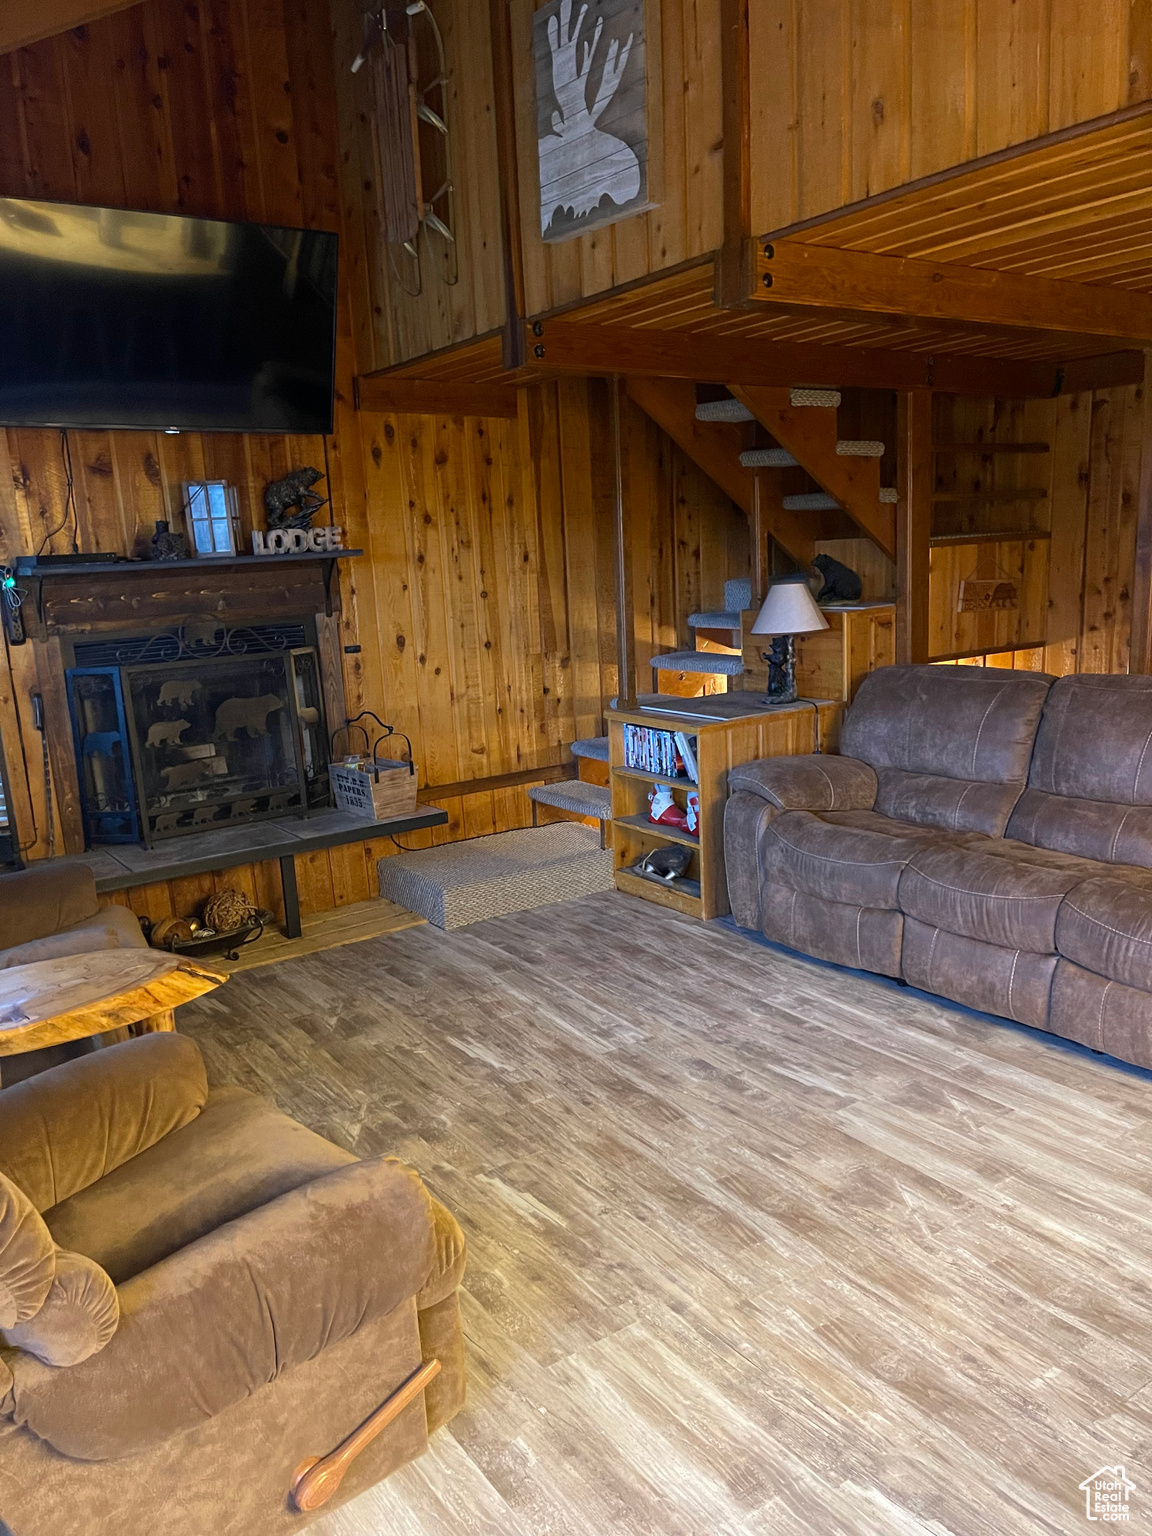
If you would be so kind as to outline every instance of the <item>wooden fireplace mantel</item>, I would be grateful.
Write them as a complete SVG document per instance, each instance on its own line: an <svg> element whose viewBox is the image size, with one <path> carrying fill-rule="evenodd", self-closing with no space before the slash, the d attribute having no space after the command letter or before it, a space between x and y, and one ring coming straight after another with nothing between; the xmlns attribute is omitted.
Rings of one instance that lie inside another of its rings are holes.
<svg viewBox="0 0 1152 1536"><path fill-rule="evenodd" d="M244 617L264 619L322 611L330 618L339 604L332 580L337 561L362 555L361 549L312 553L162 561L140 560L38 564L34 557L17 557L15 578L27 595L22 610L28 634L42 640L53 634L108 631L154 623L166 626L216 617L241 623Z"/></svg>

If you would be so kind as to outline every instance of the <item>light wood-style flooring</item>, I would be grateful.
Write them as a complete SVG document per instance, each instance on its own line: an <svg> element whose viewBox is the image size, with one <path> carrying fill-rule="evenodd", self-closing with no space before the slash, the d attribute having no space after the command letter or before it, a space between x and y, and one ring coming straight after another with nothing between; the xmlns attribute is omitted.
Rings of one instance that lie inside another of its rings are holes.
<svg viewBox="0 0 1152 1536"><path fill-rule="evenodd" d="M425 925L246 974L181 1010L180 1026L202 1044L213 1077L272 1093L284 1109L352 1149L403 1155L459 1217L471 1244L464 1307L470 1354L470 1403L423 1459L312 1528L318 1536L997 1536L1088 1531L1079 1483L1105 1464L1123 1464L1135 1487L1132 1524L1152 1520L1152 1077L910 993L760 946L723 924L705 925L612 892L446 934Z"/></svg>

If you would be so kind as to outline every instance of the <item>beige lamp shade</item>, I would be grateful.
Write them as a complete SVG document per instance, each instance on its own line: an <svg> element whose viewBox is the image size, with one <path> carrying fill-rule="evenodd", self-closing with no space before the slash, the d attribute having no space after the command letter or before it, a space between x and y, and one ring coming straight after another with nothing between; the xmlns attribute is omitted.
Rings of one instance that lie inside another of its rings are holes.
<svg viewBox="0 0 1152 1536"><path fill-rule="evenodd" d="M828 622L814 600L806 579L799 576L791 579L786 578L773 582L751 630L753 634L771 636L813 633L828 628Z"/></svg>

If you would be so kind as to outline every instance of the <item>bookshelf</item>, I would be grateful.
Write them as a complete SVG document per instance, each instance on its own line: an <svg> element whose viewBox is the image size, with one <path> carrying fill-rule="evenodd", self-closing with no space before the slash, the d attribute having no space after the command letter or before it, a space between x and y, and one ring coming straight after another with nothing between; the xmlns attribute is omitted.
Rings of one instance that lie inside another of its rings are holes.
<svg viewBox="0 0 1152 1536"><path fill-rule="evenodd" d="M615 878L619 890L705 920L725 915L729 910L724 866L723 818L729 768L762 757L811 753L818 718L822 749L837 738L842 706L839 700L801 700L789 706L759 707L756 694L736 692L686 699L654 695L642 696L634 710L611 709L607 712ZM625 765L624 725L633 725L695 736L700 783ZM700 804L698 836L647 821L648 793L654 784L667 784L682 807L690 790L697 789ZM670 845L688 846L694 853L686 877L699 886L699 891L656 883L629 870L655 848Z"/></svg>

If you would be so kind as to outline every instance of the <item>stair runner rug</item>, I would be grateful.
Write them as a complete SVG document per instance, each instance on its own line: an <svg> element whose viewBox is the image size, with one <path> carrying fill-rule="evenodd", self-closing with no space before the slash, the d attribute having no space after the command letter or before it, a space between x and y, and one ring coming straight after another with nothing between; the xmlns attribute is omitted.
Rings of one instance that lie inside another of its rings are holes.
<svg viewBox="0 0 1152 1536"><path fill-rule="evenodd" d="M598 832L584 825L556 823L547 826L494 834L434 848L385 857L378 864L380 894L428 920L434 927L452 929L614 888L612 851L600 849Z"/></svg>

